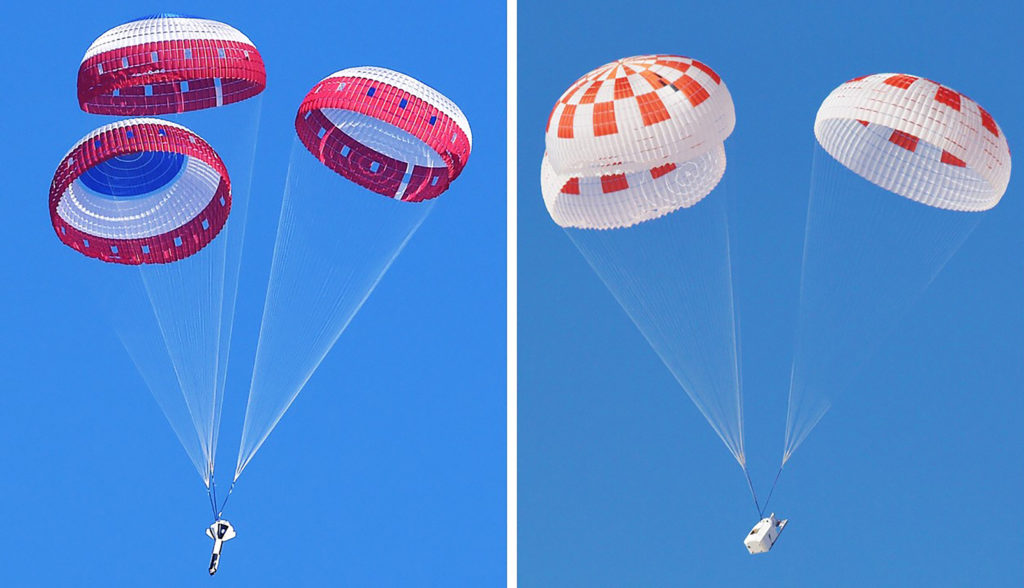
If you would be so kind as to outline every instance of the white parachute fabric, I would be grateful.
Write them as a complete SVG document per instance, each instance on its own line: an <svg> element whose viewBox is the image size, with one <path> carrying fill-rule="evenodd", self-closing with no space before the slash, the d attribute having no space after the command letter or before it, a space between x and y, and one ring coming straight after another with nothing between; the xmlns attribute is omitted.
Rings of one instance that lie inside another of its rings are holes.
<svg viewBox="0 0 1024 588"><path fill-rule="evenodd" d="M815 123L816 138L800 291L799 319L789 395L783 465L828 410L837 394L850 386L860 370L915 297L922 293L964 242L983 216L1002 197L1009 179L1010 157L1002 131L980 106L957 92L925 79L901 74L882 74L855 79L837 88L822 104Z"/></svg>
<svg viewBox="0 0 1024 588"><path fill-rule="evenodd" d="M742 393L739 370L725 194L709 195L721 181L726 165L724 142L736 124L731 96L718 74L698 60L672 55L648 55L621 59L596 69L571 85L554 106L546 133L546 152L541 165L541 185L545 203L553 220L563 228L734 456L744 468Z"/></svg>

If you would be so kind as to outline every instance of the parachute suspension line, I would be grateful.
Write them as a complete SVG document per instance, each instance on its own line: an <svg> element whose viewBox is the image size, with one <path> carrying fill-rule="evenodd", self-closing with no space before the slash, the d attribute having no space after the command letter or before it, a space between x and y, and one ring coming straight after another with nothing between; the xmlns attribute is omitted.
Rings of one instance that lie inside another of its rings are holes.
<svg viewBox="0 0 1024 588"><path fill-rule="evenodd" d="M788 404L782 464L786 462L790 456L825 414L830 406L825 407L810 419L810 424L797 422L797 410L801 403L801 383L797 381L803 375L797 371L800 366L805 335L806 319L805 312L808 263L815 217L830 216L834 205L833 199L821 199L822 195L835 194L839 181L836 165L828 165L832 157L820 147L816 137L812 136L812 159L808 203L803 240L798 306L798 322L794 338L794 350L788 394Z"/></svg>
<svg viewBox="0 0 1024 588"><path fill-rule="evenodd" d="M763 507L760 512L760 516L763 518L765 512L767 512L768 506L778 482L783 468L781 465L771 487L768 495L766 499Z"/></svg>
<svg viewBox="0 0 1024 588"><path fill-rule="evenodd" d="M757 496L749 474L749 472L745 466L743 466L743 472L753 499L755 507L758 512L759 519L762 515L762 510L759 504Z"/></svg>
<svg viewBox="0 0 1024 588"><path fill-rule="evenodd" d="M344 180L318 162L296 138L293 145L277 231L235 474L236 480L296 398L431 211L435 201L404 203L369 192ZM334 228L327 232L321 224L334 218Z"/></svg>
<svg viewBox="0 0 1024 588"><path fill-rule="evenodd" d="M216 518L219 519L222 515L228 501L232 493L235 486L236 480L231 484L227 493L219 509L215 509L216 511Z"/></svg>
<svg viewBox="0 0 1024 588"><path fill-rule="evenodd" d="M223 274L221 323L219 327L226 330L223 336L218 331L218 370L217 389L219 398L215 410L214 434L212 448L212 455L216 455L219 439L220 424L227 380L229 359L240 279L240 271L247 228L248 211L252 193L252 185L262 112L263 95L261 93L242 104L251 103L253 112L249 118L252 125L250 132L252 148L247 155L244 178L244 185L234 177L232 184L232 211L226 226L227 234L221 237L227 239ZM226 316L227 324L222 322ZM223 310L226 304L227 310Z"/></svg>
<svg viewBox="0 0 1024 588"><path fill-rule="evenodd" d="M207 492L210 503L215 522L218 517L218 513L216 496L214 484L211 482L207 487Z"/></svg>
<svg viewBox="0 0 1024 588"><path fill-rule="evenodd" d="M627 228L608 231L588 229L564 228L565 232L739 464L744 467L739 385L731 275L726 241L728 237L723 194L713 193L693 207Z"/></svg>

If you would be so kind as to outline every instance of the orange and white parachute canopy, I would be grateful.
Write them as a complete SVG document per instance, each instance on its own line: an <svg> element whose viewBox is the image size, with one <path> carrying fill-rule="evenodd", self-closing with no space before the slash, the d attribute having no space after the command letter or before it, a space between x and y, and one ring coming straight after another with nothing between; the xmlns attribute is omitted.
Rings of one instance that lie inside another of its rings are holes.
<svg viewBox="0 0 1024 588"><path fill-rule="evenodd" d="M559 226L594 229L607 229L628 227L693 205L709 194L723 176L726 163L724 142L735 126L735 114L731 95L718 74L708 66L691 58L672 55L648 55L621 59L598 68L579 79L561 96L551 113L546 130L546 150L541 169L542 192L548 211Z"/></svg>
<svg viewBox="0 0 1024 588"><path fill-rule="evenodd" d="M844 166L882 188L926 205L956 211L985 211L996 205L1006 190L1011 173L1011 158L1005 135L990 114L976 102L954 90L924 78L903 74L882 73L853 79L834 89L819 108L814 125L815 136L823 148Z"/></svg>

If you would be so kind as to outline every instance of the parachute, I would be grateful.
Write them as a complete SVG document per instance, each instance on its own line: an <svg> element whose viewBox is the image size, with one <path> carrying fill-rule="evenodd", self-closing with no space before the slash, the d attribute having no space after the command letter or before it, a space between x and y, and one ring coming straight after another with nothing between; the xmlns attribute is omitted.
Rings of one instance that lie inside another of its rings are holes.
<svg viewBox="0 0 1024 588"><path fill-rule="evenodd" d="M736 125L732 97L718 73L698 60L674 55L647 55L622 59L597 68L570 86L553 107L546 131L546 151L541 166L541 189L549 215L569 236L746 472L743 433L742 391L739 373L725 194L716 193L726 169L725 141Z"/></svg>
<svg viewBox="0 0 1024 588"><path fill-rule="evenodd" d="M108 262L132 265L173 262L193 255L214 239L226 222L231 206L230 183L226 168L213 148L185 127L159 119L137 118L106 125L92 132L75 144L59 165L51 185L49 200L51 221L59 239L66 245L87 256Z"/></svg>
<svg viewBox="0 0 1024 588"><path fill-rule="evenodd" d="M177 113L211 108L242 101L261 93L266 85L266 74L260 52L244 34L227 24L213 20L169 14L158 14L132 21L110 29L94 41L83 57L78 74L78 101L83 111L95 114L138 116Z"/></svg>
<svg viewBox="0 0 1024 588"><path fill-rule="evenodd" d="M854 78L833 90L819 108L814 125L816 147L803 262L799 324L790 387L783 466L829 408L835 395L850 383L884 333L892 327L908 304L927 287L978 224L982 213L997 205L1008 185L1012 163L1005 135L990 114L976 102L951 88L915 75L884 73Z"/></svg>
<svg viewBox="0 0 1024 588"><path fill-rule="evenodd" d="M57 167L48 195L51 224L61 242L87 257L106 262L106 271L97 273L101 283L112 289L102 301L118 300L118 310L112 313L116 328L205 483L209 486L213 463L216 413L219 407L213 388L216 354L203 323L211 320L209 300L220 299L216 284L185 279L187 267L204 273L217 265L217 257L206 252L227 222L232 206L231 184L225 165L211 146L194 132L178 124L151 118L137 118L111 123L95 130L76 143ZM146 300L152 307L133 307ZM142 273L133 267L152 268Z"/></svg>
<svg viewBox="0 0 1024 588"><path fill-rule="evenodd" d="M94 271L95 287L120 339L201 476L217 513L213 473L227 368L255 142L266 75L260 52L244 34L227 24L213 20L172 14L157 14L122 24L103 33L88 47L78 69L77 90L80 109L91 114L126 117L169 116L173 121L134 117L102 128L75 147L82 153L69 155L75 163L62 163L56 174L69 182L56 205L51 194L51 217L62 241L89 256L113 262ZM119 300L116 310L108 301Z"/></svg>
<svg viewBox="0 0 1024 588"><path fill-rule="evenodd" d="M471 152L472 137L468 121L457 105L437 91L404 74L378 67L357 67L338 71L317 83L301 102L295 120L296 138L293 145L235 475L237 479L432 208L432 204L462 172Z"/></svg>

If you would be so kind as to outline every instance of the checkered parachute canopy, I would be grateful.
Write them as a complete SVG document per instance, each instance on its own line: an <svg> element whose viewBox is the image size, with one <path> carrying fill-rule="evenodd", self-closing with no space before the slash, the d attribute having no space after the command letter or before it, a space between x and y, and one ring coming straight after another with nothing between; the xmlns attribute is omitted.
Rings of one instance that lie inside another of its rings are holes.
<svg viewBox="0 0 1024 588"><path fill-rule="evenodd" d="M545 203L554 221L564 227L607 229L631 226L696 204L713 190L724 174L726 162L724 143L736 124L732 98L720 76L708 66L691 58L672 55L648 55L621 59L595 69L572 84L553 107L546 130L546 151L541 168L541 182Z"/></svg>
<svg viewBox="0 0 1024 588"><path fill-rule="evenodd" d="M819 108L813 131L821 146L845 167L880 187L917 202L938 208L959 211L983 211L995 207L1007 188L1011 169L1011 158L1005 135L990 114L978 104L963 94L930 80L912 75L885 73L855 78L834 89Z"/></svg>

